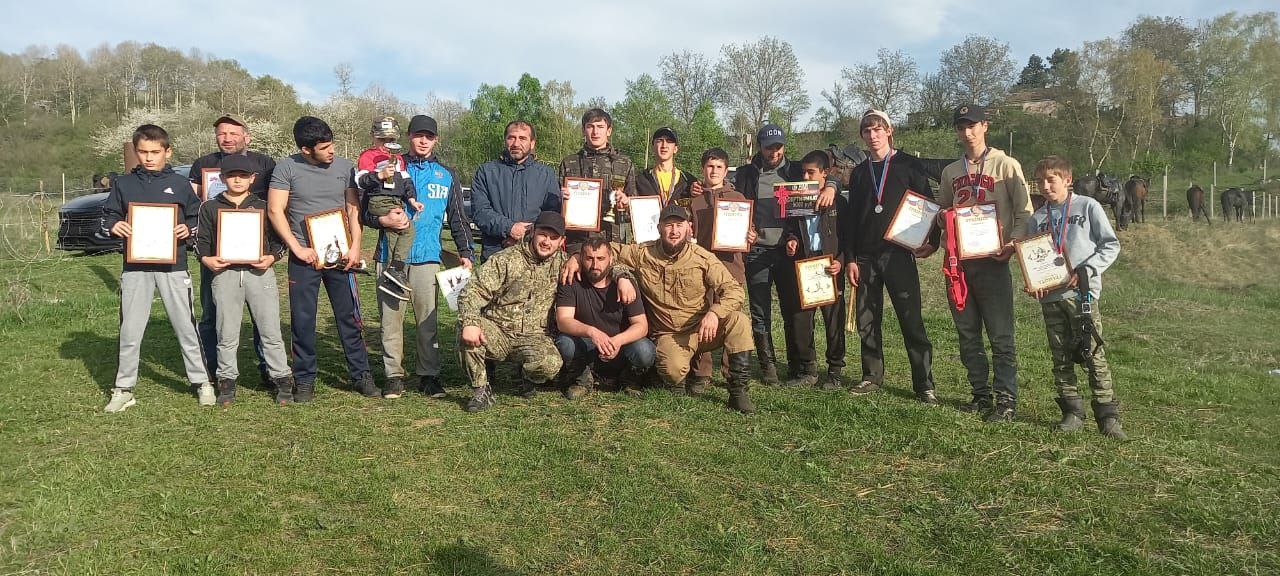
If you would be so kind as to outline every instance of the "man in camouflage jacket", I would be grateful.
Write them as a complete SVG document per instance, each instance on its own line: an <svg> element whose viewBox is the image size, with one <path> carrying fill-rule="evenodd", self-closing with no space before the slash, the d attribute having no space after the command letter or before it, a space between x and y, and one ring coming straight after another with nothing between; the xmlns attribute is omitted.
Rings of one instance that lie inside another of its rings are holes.
<svg viewBox="0 0 1280 576"><path fill-rule="evenodd" d="M601 232L608 240L621 241L622 224L628 219L626 210L621 207L614 207L611 222L602 220L609 215L609 207L636 194L636 176L632 160L614 148L610 142L612 131L612 119L608 113L598 107L585 112L582 121L582 129L584 140L582 149L565 157L559 165L558 173L563 187L565 177L595 178L603 180L601 215ZM581 231L571 231L566 240L570 254L576 254L589 233ZM611 204L610 192L617 192Z"/></svg>

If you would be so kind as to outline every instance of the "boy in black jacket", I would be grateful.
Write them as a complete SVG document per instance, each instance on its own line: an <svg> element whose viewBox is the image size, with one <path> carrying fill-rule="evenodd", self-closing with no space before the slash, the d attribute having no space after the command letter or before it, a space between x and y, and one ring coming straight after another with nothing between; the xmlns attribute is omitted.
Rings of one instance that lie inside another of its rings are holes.
<svg viewBox="0 0 1280 576"><path fill-rule="evenodd" d="M136 404L133 389L137 381L141 342L150 316L153 297L158 289L180 347L188 379L198 389L201 405L213 405L214 394L204 362L192 306L192 288L187 266L186 243L198 221L199 200L187 179L174 172L168 164L172 151L168 134L159 126L145 124L135 130L131 141L141 164L132 171L114 180L105 205L102 224L103 231L127 239L134 233L129 219L129 205L135 203L169 204L176 208L178 223L174 228L176 261L172 263L129 263L127 249L120 281L121 301L118 368L111 400L105 408L108 413L120 412Z"/></svg>
<svg viewBox="0 0 1280 576"><path fill-rule="evenodd" d="M200 207L198 231L196 237L196 251L205 267L213 276L211 281L212 299L216 303L217 353L217 402L225 406L234 401L238 374L237 355L244 307L247 303L258 331L268 374L277 390L277 402L284 404L292 401L293 383L281 333L279 288L272 268L273 264L285 256L284 245L270 228L265 226L267 202L258 195L249 193L249 189L256 177L252 163L244 156L232 155L222 159L221 176L228 190L206 202ZM221 233L219 213L228 210L258 210L264 224L262 257L255 263L230 263L222 258L217 247Z"/></svg>

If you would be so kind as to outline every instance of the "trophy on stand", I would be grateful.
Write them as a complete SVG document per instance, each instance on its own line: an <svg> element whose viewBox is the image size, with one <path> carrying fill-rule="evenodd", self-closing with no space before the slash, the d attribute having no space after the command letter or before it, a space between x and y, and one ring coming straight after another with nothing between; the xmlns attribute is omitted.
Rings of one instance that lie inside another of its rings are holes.
<svg viewBox="0 0 1280 576"><path fill-rule="evenodd" d="M390 155L388 159L382 162L378 163L377 168L380 171L387 166L391 166L393 170L398 169L398 154L403 147L395 141L385 143L385 147L388 151ZM394 189L394 173L383 180L383 189Z"/></svg>

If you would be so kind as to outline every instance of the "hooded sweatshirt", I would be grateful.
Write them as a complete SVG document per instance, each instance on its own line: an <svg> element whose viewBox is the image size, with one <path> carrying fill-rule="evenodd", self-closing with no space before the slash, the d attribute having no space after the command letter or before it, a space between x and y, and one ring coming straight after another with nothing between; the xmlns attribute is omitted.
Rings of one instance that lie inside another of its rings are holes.
<svg viewBox="0 0 1280 576"><path fill-rule="evenodd" d="M103 209L102 228L103 235L109 235L111 230L118 222L127 220L129 203L144 203L171 204L176 206L178 223L185 223L193 237L197 231L200 201L193 190L190 181L173 171L172 167L166 164L160 171L148 171L140 165L129 173L114 178ZM177 241L176 263L170 264L150 264L128 263L126 255L123 272L138 271L171 272L187 270L187 247L189 240Z"/></svg>
<svg viewBox="0 0 1280 576"><path fill-rule="evenodd" d="M1099 297L1102 288L1101 275L1117 259L1120 249L1120 243L1101 205L1094 199L1083 195L1069 194L1068 199L1058 206L1047 203L1031 215L1026 228L1026 234L1037 234L1045 231L1055 235L1055 244L1061 229L1060 223L1064 216L1068 220L1065 246L1063 253L1069 265L1074 269L1084 266L1087 274L1091 298L1096 301ZM1042 299L1043 303L1058 301L1075 292L1076 288L1060 288L1050 293Z"/></svg>
<svg viewBox="0 0 1280 576"><path fill-rule="evenodd" d="M936 202L943 208L995 202L1001 229L1002 242L1006 244L1023 237L1027 228L1026 222L1031 213L1031 205L1029 193L1020 163L994 147L988 147L985 157L972 161L964 157L949 164L942 170Z"/></svg>

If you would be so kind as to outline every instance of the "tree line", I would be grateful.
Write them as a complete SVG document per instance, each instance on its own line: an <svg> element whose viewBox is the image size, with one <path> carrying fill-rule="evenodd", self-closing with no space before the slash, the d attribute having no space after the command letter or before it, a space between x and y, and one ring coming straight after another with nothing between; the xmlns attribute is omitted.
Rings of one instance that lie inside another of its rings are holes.
<svg viewBox="0 0 1280 576"><path fill-rule="evenodd" d="M789 42L771 37L722 46L718 54L681 51L658 57L653 71L627 80L622 100L580 96L569 81L523 75L512 84L481 84L466 103L426 94L406 100L376 83L357 90L348 63L334 67L337 90L321 103L301 102L289 83L269 75L255 76L231 59L135 42L99 46L83 54L70 46L30 47L17 54L0 53L0 146L7 151L0 163L0 176L54 177L58 171L82 174L118 166L121 144L133 127L146 121L160 123L173 133L177 161L188 161L212 147L208 122L224 112L249 121L255 148L276 156L292 151L291 120L306 112L326 119L335 129L340 153L353 156L366 145L369 125L374 115L429 113L440 122L442 155L467 178L477 165L500 154L502 124L513 118L529 119L537 129L539 157L552 163L582 145L577 121L587 108L601 106L614 114L614 146L645 166L649 134L660 126L673 126L681 135L680 165L691 169L702 149L720 145L743 160L750 156L753 132L768 120L786 127L793 146L804 149L857 143L857 119L866 108L884 109L899 123L899 146L930 156L952 156L959 151L950 127L950 110L960 102L996 105L999 115L991 136L1026 159L1049 153L1066 154L1080 167L1153 175L1168 166L1184 171L1201 170L1212 162L1246 171L1261 163L1280 128L1280 30L1275 12L1229 13L1194 22L1172 17L1139 16L1118 35L1030 57L1021 70L1011 58L1008 43L975 34L942 52L937 70L924 71L902 50L880 49L872 60L849 63L833 86L820 90L817 109L804 87L805 71Z"/></svg>

